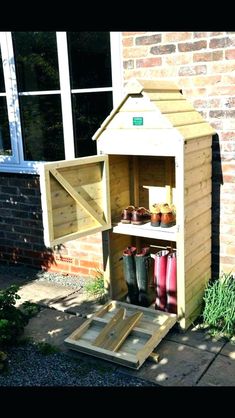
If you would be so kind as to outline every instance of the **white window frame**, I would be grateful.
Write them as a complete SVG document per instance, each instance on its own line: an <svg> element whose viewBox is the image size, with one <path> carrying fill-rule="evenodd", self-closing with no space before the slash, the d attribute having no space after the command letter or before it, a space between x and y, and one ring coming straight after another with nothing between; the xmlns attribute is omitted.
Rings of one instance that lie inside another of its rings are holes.
<svg viewBox="0 0 235 418"><path fill-rule="evenodd" d="M84 93L105 92L109 91L113 93L113 107L117 107L123 96L123 80L122 57L122 43L121 32L110 32L111 58L112 82L112 87L95 88L85 89L71 89L70 84L69 67L67 41L67 32L56 32L60 86L60 90L29 92L18 93L17 86L13 48L11 32L0 32L0 37L6 93L1 93L1 96L6 96L7 100L8 114L10 125L10 129L11 143L13 156L0 156L0 172L17 173L40 174L40 168L43 162L29 161L24 161L22 134L19 109L19 103L18 96L52 94L61 94L62 115L65 155L65 159L70 159L75 158L74 133L72 115L71 93Z"/></svg>

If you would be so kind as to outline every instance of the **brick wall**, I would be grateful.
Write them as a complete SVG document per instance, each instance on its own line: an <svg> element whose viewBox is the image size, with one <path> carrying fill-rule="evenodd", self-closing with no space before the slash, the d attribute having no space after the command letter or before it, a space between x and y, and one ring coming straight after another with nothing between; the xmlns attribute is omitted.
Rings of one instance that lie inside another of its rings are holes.
<svg viewBox="0 0 235 418"><path fill-rule="evenodd" d="M79 240L72 241L58 247L53 251L44 246L43 235L42 215L39 180L39 176L8 174L1 173L0 178L0 262L3 264L21 264L36 268L43 269L71 274L78 274L84 276L91 276L95 275L97 269L102 269L102 250L101 235L98 234L86 237Z"/></svg>
<svg viewBox="0 0 235 418"><path fill-rule="evenodd" d="M235 272L235 120L235 32L122 32L124 78L125 82L132 77L151 78L155 79L164 78L170 79L176 82L193 105L216 130L218 135L213 140L213 220L212 224L213 232L213 269L215 274L220 271Z"/></svg>
<svg viewBox="0 0 235 418"><path fill-rule="evenodd" d="M171 79L177 83L198 111L216 128L218 135L213 142L213 270L235 271L235 206L234 202L235 190L235 69L235 32L123 32L123 57L124 77L125 81L132 77L151 78L155 79L164 78ZM93 275L97 269L102 269L102 253L101 234L95 235L69 242L53 251L46 248L43 243L43 233L39 181L39 176L6 174L1 173L0 180L0 262L22 264L45 269L88 276Z"/></svg>

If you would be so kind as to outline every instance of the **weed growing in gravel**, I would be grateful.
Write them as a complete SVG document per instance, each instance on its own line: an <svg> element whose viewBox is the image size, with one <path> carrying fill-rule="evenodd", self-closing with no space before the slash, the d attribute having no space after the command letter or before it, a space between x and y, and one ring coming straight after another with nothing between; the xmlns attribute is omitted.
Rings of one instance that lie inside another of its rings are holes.
<svg viewBox="0 0 235 418"><path fill-rule="evenodd" d="M106 294L106 290L104 286L104 277L102 272L98 270L96 276L92 279L87 282L84 287L85 291L91 295L101 299L104 298L105 294Z"/></svg>
<svg viewBox="0 0 235 418"><path fill-rule="evenodd" d="M38 342L36 345L37 348L40 353L44 355L48 355L53 354L59 352L59 349L52 345L48 343L44 342Z"/></svg>

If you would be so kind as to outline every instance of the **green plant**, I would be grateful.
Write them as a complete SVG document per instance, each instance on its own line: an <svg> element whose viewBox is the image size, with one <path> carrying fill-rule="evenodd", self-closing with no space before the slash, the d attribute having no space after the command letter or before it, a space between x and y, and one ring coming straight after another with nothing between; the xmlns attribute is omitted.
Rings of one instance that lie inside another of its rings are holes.
<svg viewBox="0 0 235 418"><path fill-rule="evenodd" d="M217 279L210 281L207 286L205 290L204 299L205 304L204 309L202 314L204 325L209 326L214 335L218 334L222 334L230 339L234 335L235 331L235 280L231 274L224 274Z"/></svg>
<svg viewBox="0 0 235 418"><path fill-rule="evenodd" d="M56 353L59 351L56 347L46 342L38 342L37 345L36 345L40 353L44 355L48 355Z"/></svg>
<svg viewBox="0 0 235 418"><path fill-rule="evenodd" d="M23 332L24 326L28 323L28 319L26 315L18 308L14 306L16 304L16 300L21 298L17 293L19 289L17 286L13 285L8 288L0 291L0 348L9 346L15 342L20 334Z"/></svg>
<svg viewBox="0 0 235 418"><path fill-rule="evenodd" d="M106 291L104 285L104 278L103 273L99 270L97 270L97 273L95 277L86 283L84 287L86 292L97 297L101 298L105 295Z"/></svg>
<svg viewBox="0 0 235 418"><path fill-rule="evenodd" d="M32 303L28 301L27 301L22 304L20 309L21 309L28 319L29 319L37 315L41 309L40 306L34 303Z"/></svg>

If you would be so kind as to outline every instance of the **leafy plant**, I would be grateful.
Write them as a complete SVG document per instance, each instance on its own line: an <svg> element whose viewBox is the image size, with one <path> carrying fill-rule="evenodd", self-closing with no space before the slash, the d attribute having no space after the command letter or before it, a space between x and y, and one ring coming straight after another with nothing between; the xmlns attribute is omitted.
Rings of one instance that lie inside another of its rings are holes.
<svg viewBox="0 0 235 418"><path fill-rule="evenodd" d="M217 333L228 337L229 338L233 336L235 332L235 280L231 274L224 274L219 278L209 282L205 290L204 299L205 304L204 309L202 314L204 325L209 326L214 335Z"/></svg>
<svg viewBox="0 0 235 418"><path fill-rule="evenodd" d="M27 301L22 304L20 309L21 309L28 319L29 319L37 315L41 309L40 306L34 303Z"/></svg>
<svg viewBox="0 0 235 418"><path fill-rule="evenodd" d="M106 290L104 286L104 279L103 274L101 271L97 270L97 273L95 277L86 283L84 287L86 292L94 296L101 298L106 294Z"/></svg>
<svg viewBox="0 0 235 418"><path fill-rule="evenodd" d="M15 342L20 334L23 332L24 327L28 322L28 318L21 310L14 306L16 304L16 300L21 298L17 293L19 289L17 286L13 285L8 288L0 291L0 349L8 346Z"/></svg>
<svg viewBox="0 0 235 418"><path fill-rule="evenodd" d="M57 348L50 344L45 342L39 342L38 344L37 342L37 347L40 353L44 355L48 355L56 353L59 351L58 348Z"/></svg>

